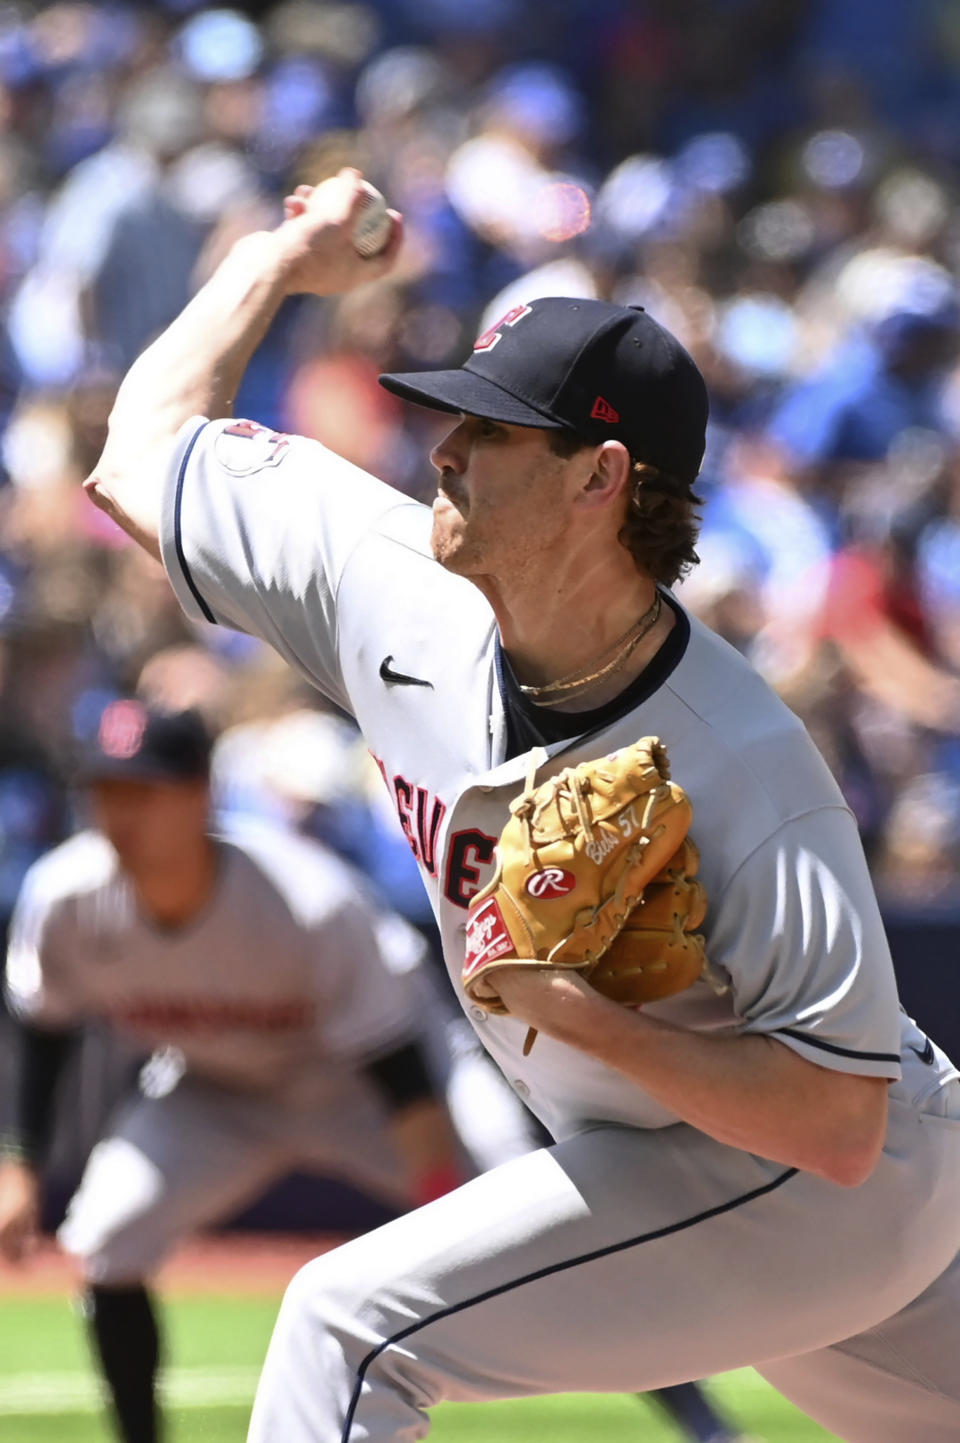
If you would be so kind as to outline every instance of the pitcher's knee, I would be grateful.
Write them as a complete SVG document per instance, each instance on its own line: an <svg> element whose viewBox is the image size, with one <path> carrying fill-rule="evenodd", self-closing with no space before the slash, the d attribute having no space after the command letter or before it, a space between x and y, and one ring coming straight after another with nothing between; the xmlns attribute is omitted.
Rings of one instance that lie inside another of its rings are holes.
<svg viewBox="0 0 960 1443"><path fill-rule="evenodd" d="M398 1296L403 1293L402 1284L397 1291L396 1280L381 1273L351 1243L309 1262L298 1270L286 1288L276 1328L290 1340L296 1335L304 1345L309 1337L316 1348L322 1335L327 1337L339 1353L355 1364L371 1350L375 1350L403 1321L397 1311Z"/></svg>
<svg viewBox="0 0 960 1443"><path fill-rule="evenodd" d="M374 1289L360 1280L364 1277L363 1270L350 1264L340 1256L348 1250L341 1247L311 1260L298 1270L287 1285L282 1305L283 1312L309 1318L319 1325L325 1322L333 1324L354 1315Z"/></svg>

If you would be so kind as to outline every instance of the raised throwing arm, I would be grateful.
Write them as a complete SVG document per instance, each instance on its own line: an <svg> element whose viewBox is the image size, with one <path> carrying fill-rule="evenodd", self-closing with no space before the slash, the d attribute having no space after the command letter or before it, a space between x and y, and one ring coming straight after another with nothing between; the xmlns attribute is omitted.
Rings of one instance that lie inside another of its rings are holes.
<svg viewBox="0 0 960 1443"><path fill-rule="evenodd" d="M402 232L400 217L393 212L394 234L386 248L376 257L361 258L350 240L353 223L364 202L360 171L345 169L316 187L302 187L286 201L286 219L273 231L252 233L236 243L213 275L172 324L139 357L122 382L111 414L106 446L85 487L92 500L159 560L159 520L163 480L171 446L181 426L192 416L223 417L231 414L233 399L251 357L287 295L302 293L329 295L343 293L387 273L396 258Z"/></svg>

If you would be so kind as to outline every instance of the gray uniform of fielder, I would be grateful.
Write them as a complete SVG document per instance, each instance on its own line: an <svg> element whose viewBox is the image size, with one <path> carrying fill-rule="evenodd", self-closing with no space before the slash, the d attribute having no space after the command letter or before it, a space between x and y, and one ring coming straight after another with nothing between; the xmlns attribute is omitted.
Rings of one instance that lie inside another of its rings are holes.
<svg viewBox="0 0 960 1443"><path fill-rule="evenodd" d="M182 928L162 930L143 918L111 845L97 832L82 832L42 858L27 874L13 920L7 967L8 999L25 1022L60 1030L92 1018L104 1019L144 1048L174 1048L185 1070L175 1088L161 1096L136 1096L126 1103L91 1156L60 1233L62 1245L81 1260L89 1281L110 1286L147 1277L179 1237L245 1203L271 1181L299 1166L344 1179L401 1209L411 1201L388 1129L386 1107L362 1065L419 1037L424 999L415 979L423 952L419 936L398 919L376 913L351 872L321 846L270 826L237 826L218 840L220 863L215 891L198 917Z"/></svg>
<svg viewBox="0 0 960 1443"><path fill-rule="evenodd" d="M677 1118L618 1072L544 1035L524 1058L525 1024L464 1008L506 1077L558 1140L556 1147L518 1160L305 1268L290 1287L271 1345L250 1431L254 1443L413 1439L425 1435L433 1402L555 1392L645 1390L752 1363L811 1415L856 1443L946 1443L960 1436L960 1088L957 1071L899 1009L890 957L852 815L800 724L737 654L668 599L678 614L670 669L632 711L598 730L540 750L538 779L653 732L668 744L673 775L689 792L710 906L705 930L712 975L650 1011L682 1027L723 1034L764 1033L823 1067L890 1081L887 1148L868 1182L851 1190L717 1142ZM526 773L528 756L505 757L507 725L498 681L495 620L481 594L431 560L428 511L311 443L234 422L195 421L183 428L170 472L162 536L164 563L187 614L258 634L358 721L379 763L436 908L452 982L459 987L468 899L490 876L495 841Z"/></svg>

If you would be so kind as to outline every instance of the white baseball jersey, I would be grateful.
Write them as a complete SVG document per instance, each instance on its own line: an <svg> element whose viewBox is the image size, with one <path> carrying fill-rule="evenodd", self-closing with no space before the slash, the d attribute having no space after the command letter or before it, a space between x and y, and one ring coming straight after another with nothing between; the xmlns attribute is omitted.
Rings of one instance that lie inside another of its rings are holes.
<svg viewBox="0 0 960 1443"><path fill-rule="evenodd" d="M170 470L161 537L165 565L187 615L243 629L268 641L325 694L356 717L383 774L437 912L452 980L459 987L468 900L490 877L495 843L526 772L527 755L506 758L507 737L494 618L486 601L470 583L445 572L429 554L430 511L308 440L271 433L250 423L196 419L182 429ZM891 961L853 817L802 725L737 653L668 598L679 620L671 667L632 710L576 738L544 746L539 777L654 733L667 744L673 776L690 795L709 908L705 930L713 977L647 1011L691 1029L767 1033L823 1067L893 1079L900 1076L901 1033L924 1041L899 1010ZM480 1036L518 1092L558 1138L600 1120L658 1129L676 1116L607 1066L544 1036L524 1059L525 1024L484 1014L463 1001Z"/></svg>
<svg viewBox="0 0 960 1443"><path fill-rule="evenodd" d="M332 1114L366 1085L350 1065L387 1053L418 1035L422 1003L408 969L420 945L413 931L393 918L380 918L352 872L316 843L263 824L246 824L216 838L220 864L213 894L195 919L181 928L160 928L140 914L133 889L108 841L96 831L82 832L41 858L26 875L13 919L7 965L7 990L15 1012L40 1026L65 1027L89 1018L103 1018L148 1050L161 1044L177 1048L191 1074L237 1092L260 1094Z"/></svg>

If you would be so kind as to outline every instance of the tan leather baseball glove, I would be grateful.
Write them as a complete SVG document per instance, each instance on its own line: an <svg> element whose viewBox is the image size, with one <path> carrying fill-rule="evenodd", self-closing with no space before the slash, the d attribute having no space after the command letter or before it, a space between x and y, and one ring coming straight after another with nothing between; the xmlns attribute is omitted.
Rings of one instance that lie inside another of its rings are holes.
<svg viewBox="0 0 960 1443"><path fill-rule="evenodd" d="M703 936L694 930L706 919L707 894L695 876L699 867L699 853L688 836L670 859L645 888L641 901L630 913L622 929L589 974L590 985L610 999L631 1008L669 997L690 987L703 974L706 963Z"/></svg>
<svg viewBox="0 0 960 1443"><path fill-rule="evenodd" d="M495 985L498 967L527 965L577 969L606 995L631 1006L669 995L692 984L703 965L702 941L690 931L704 918L705 896L695 879L697 850L686 838L693 810L683 789L670 781L666 751L658 738L647 737L604 758L567 769L537 786L531 775L522 794L511 805L511 816L499 838L495 878L470 901L463 985L472 1001L491 1012L505 1013ZM650 887L649 907L642 905Z"/></svg>

